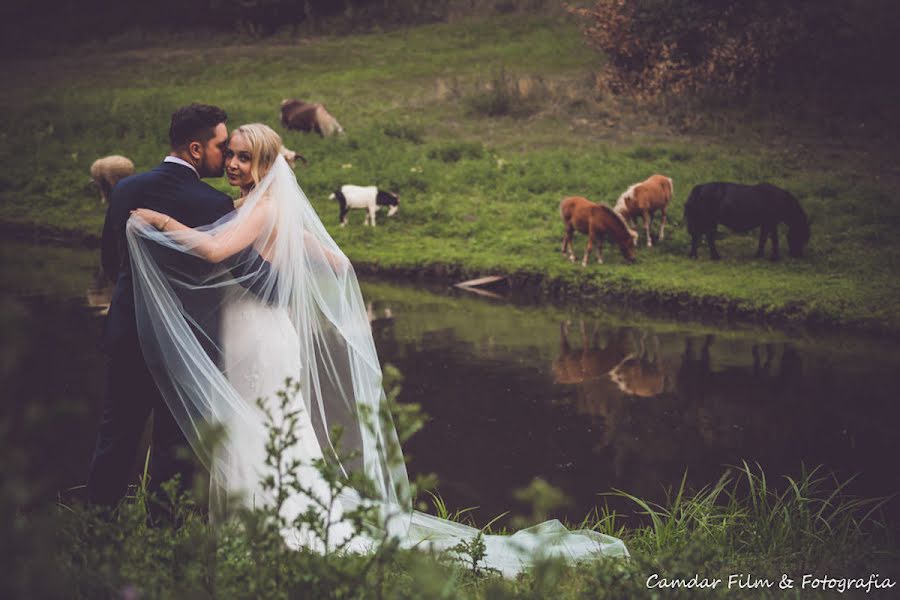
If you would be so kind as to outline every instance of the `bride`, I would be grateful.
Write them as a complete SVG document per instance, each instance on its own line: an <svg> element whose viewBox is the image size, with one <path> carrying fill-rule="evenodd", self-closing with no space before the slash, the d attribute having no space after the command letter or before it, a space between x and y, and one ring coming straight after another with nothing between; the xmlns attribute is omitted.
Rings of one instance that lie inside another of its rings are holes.
<svg viewBox="0 0 900 600"><path fill-rule="evenodd" d="M280 153L281 137L265 124L249 124L235 129L229 140L225 163L228 182L242 190L235 211L209 226L192 229L161 213L142 208L133 212L126 229L135 282L137 324L144 357L163 396L196 453L211 473L211 516L221 518L235 500L245 506L274 506L279 501L261 482L271 469L266 464L267 418L256 399L274 401L288 378L298 383L299 394L285 398L287 412L274 415L276 425L285 424L285 415L293 412L292 431L297 441L283 460L300 463L299 477L309 491L334 509L322 518L342 523L332 534L338 545L364 552L367 544L340 515L363 501L351 491L331 499L328 485L313 463L324 459L337 466L343 476L361 472L374 487L381 532L397 537L404 545L450 548L479 534L476 529L411 510L407 476L394 427L387 414L382 375L363 300L352 265L327 232ZM620 540L588 530L568 531L557 521L549 521L509 536L485 535L486 565L510 576L529 566L537 556L561 556L571 560L629 555ZM318 536L302 527L282 531L288 546L328 550ZM280 513L288 524L313 505L308 494L295 494L280 503ZM201 434L211 426L224 428L224 442L208 449ZM332 436L335 426L342 428L339 448ZM217 317L221 329L202 327Z"/></svg>

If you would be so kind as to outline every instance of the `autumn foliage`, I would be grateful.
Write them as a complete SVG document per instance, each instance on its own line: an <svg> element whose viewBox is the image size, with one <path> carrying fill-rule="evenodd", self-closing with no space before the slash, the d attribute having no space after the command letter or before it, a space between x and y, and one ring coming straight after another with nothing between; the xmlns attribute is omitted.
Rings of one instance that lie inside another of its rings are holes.
<svg viewBox="0 0 900 600"><path fill-rule="evenodd" d="M597 82L613 92L642 97L710 91L741 94L753 89L805 85L819 90L852 84L870 75L876 76L880 58L898 50L893 24L898 23L898 4L884 0L733 0L598 0L589 8L566 7L580 18L587 43L603 53L608 60Z"/></svg>

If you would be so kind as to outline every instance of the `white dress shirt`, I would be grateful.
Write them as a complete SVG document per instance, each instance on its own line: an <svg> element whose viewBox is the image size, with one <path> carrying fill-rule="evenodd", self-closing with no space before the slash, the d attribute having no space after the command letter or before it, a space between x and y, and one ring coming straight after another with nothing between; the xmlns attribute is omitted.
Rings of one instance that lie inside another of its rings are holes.
<svg viewBox="0 0 900 600"><path fill-rule="evenodd" d="M191 169L199 178L199 174L194 166L186 161L180 158L175 156L170 155L165 157L163 162L167 162L179 164L187 167Z"/></svg>

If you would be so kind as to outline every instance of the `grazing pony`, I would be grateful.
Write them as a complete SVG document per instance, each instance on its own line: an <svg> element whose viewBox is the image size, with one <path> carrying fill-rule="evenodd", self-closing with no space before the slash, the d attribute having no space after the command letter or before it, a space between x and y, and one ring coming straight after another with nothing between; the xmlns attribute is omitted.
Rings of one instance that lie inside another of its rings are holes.
<svg viewBox="0 0 900 600"><path fill-rule="evenodd" d="M100 199L101 203L107 203L111 194L113 188L120 180L125 178L134 174L135 170L133 162L126 157L118 155L113 155L99 158L93 162L90 168L90 175L100 191Z"/></svg>
<svg viewBox="0 0 900 600"><path fill-rule="evenodd" d="M383 191L374 186L363 187L354 185L345 185L329 196L329 200L338 200L340 212L339 220L342 227L347 224L347 214L351 208L367 209L367 214L364 221L364 225L370 224L375 227L375 214L383 206L389 206L387 216L392 217L399 209L399 194Z"/></svg>
<svg viewBox="0 0 900 600"><path fill-rule="evenodd" d="M629 228L623 218L606 205L594 203L584 197L565 197L560 203L559 208L565 231L562 242L562 253L565 257L568 247L568 257L570 261L575 262L572 240L575 229L589 236L581 265L586 266L592 245L596 244L598 263L602 263L602 242L604 234L608 234L619 247L623 257L629 262L634 262L637 233Z"/></svg>
<svg viewBox="0 0 900 600"><path fill-rule="evenodd" d="M719 222L735 231L745 232L760 226L759 246L755 257L762 258L768 237L772 240L772 261L780 258L777 225L784 222L788 227L787 240L790 256L801 257L804 247L810 238L810 225L806 214L795 197L788 192L768 183L754 185L714 182L695 186L691 192L684 209L688 230L692 238L689 258L696 258L701 236L706 236L711 259L718 260L720 256L715 246L716 227Z"/></svg>
<svg viewBox="0 0 900 600"><path fill-rule="evenodd" d="M309 103L294 99L284 99L281 104L281 122L286 129L310 132L314 131L324 137L329 137L333 135L343 134L344 130L334 117L327 111L322 103Z"/></svg>
<svg viewBox="0 0 900 600"><path fill-rule="evenodd" d="M655 212L660 209L662 215L662 219L659 232L659 241L664 240L664 230L667 220L667 207L673 196L673 183L671 178L658 174L654 174L644 181L632 185L618 198L614 209L627 223L636 228L636 220L638 216L642 217L646 235L647 247L653 247L650 232L650 223Z"/></svg>

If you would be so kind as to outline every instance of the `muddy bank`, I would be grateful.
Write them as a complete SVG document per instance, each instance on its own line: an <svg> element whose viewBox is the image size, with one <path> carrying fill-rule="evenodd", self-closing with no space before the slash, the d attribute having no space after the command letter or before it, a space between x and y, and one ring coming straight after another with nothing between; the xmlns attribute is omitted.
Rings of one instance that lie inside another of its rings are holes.
<svg viewBox="0 0 900 600"><path fill-rule="evenodd" d="M551 302L558 305L595 306L599 304L612 305L620 309L631 309L666 318L680 318L709 323L742 322L789 328L801 328L814 332L850 331L886 337L900 337L900 329L875 319L846 319L809 308L800 301L781 306L761 308L743 300L713 295L700 295L682 291L675 292L633 287L620 281L598 286L594 282L576 283L548 277L544 273L523 271L488 273L457 264L434 263L423 265L392 265L354 260L354 268L358 274L399 280L451 285L465 280L488 275L504 275L507 281L490 289L499 296L530 301ZM27 240L42 243L99 248L101 236L83 231L33 223L0 221L0 235L5 239Z"/></svg>
<svg viewBox="0 0 900 600"><path fill-rule="evenodd" d="M451 284L489 274L506 276L509 284L491 289L502 296L506 294L521 298L551 302L560 305L592 306L607 305L626 310L637 310L656 317L682 319L710 324L719 324L741 322L785 328L802 328L810 333L846 331L886 337L900 337L900 331L878 320L848 320L808 309L801 303L792 303L785 306L763 309L742 300L712 295L698 295L687 292L673 292L631 287L617 282L599 286L592 283L573 283L549 277L537 272L487 273L460 265L432 264L411 267L375 264L354 261L356 273L400 280Z"/></svg>

